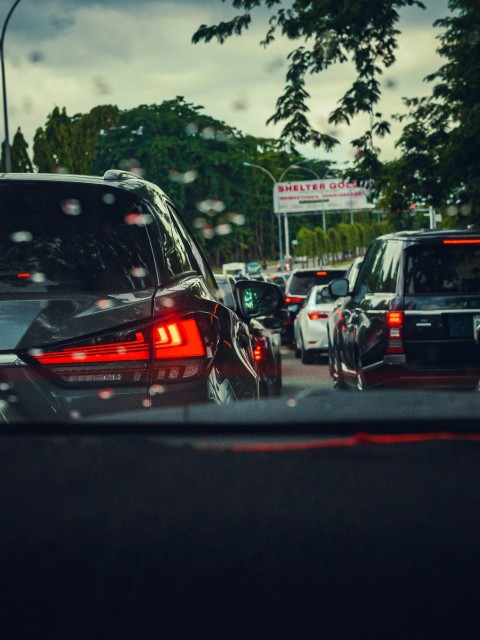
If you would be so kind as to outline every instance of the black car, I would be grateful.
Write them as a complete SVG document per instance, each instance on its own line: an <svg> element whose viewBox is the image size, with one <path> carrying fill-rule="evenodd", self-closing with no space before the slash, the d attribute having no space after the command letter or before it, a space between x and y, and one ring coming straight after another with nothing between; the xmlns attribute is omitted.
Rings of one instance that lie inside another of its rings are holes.
<svg viewBox="0 0 480 640"><path fill-rule="evenodd" d="M280 395L282 388L281 330L284 322L284 308L272 315L254 318L249 323L249 331L251 338L254 366L260 380L259 392L261 397L267 397L271 395ZM219 294L225 305L234 311L238 313L238 305L235 292L237 283L233 276L216 274L215 278L219 289Z"/></svg>
<svg viewBox="0 0 480 640"><path fill-rule="evenodd" d="M109 170L101 177L36 174L5 174L0 177L0 390L2 403L23 407L29 416L42 420L70 420L106 412L213 400L218 403L258 398L259 378L255 369L248 324L250 318L275 311L284 301L276 286L247 280L236 287L237 313L233 313L219 300L214 277L194 238L171 201L159 187L125 171Z"/></svg>
<svg viewBox="0 0 480 640"><path fill-rule="evenodd" d="M326 285L334 279L341 278L345 273L345 269L340 269L320 268L316 269L309 268L293 269L286 286L285 295L285 304L288 311L282 333L282 338L284 342L292 342L293 338L293 323L304 301L312 286L317 285Z"/></svg>
<svg viewBox="0 0 480 640"><path fill-rule="evenodd" d="M347 279L336 280L329 285L330 295L343 297L329 320L329 354L330 372L337 388L364 388L393 386L476 389L480 378L480 232L471 230L426 230L394 233L379 238L370 245L351 292Z"/></svg>

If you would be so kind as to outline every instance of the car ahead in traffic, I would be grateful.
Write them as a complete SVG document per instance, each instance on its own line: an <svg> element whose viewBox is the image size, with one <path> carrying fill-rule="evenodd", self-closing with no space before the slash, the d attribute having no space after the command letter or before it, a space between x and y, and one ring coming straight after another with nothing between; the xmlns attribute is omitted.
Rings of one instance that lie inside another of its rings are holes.
<svg viewBox="0 0 480 640"><path fill-rule="evenodd" d="M288 311L282 335L283 341L287 343L293 341L293 323L306 297L312 286L327 284L334 279L342 277L345 273L345 269L340 269L320 268L316 269L310 268L301 268L293 270L288 281L285 292L285 304Z"/></svg>
<svg viewBox="0 0 480 640"><path fill-rule="evenodd" d="M261 397L267 397L271 395L280 395L282 387L281 331L283 324L283 309L277 311L275 315L253 318L249 321L249 332L251 340L254 368L259 377L259 392ZM226 306L236 313L238 312L238 305L235 292L236 286L236 279L229 275L217 275L215 277L219 290L219 295Z"/></svg>
<svg viewBox="0 0 480 640"><path fill-rule="evenodd" d="M221 403L258 397L259 377L255 370L248 323L251 318L272 313L284 304L280 289L264 282L244 281L236 285L237 313L232 313L217 297L217 287L209 265L171 200L159 187L125 171L110 170L100 177L36 174L3 174L0 178L0 327L0 387L30 414L38 419L68 420L104 412L206 401Z"/></svg>
<svg viewBox="0 0 480 640"><path fill-rule="evenodd" d="M343 298L331 315L328 326L330 371L336 388L356 388L360 390L375 387L399 386L476 389L480 378L480 232L471 230L425 230L394 233L379 238L370 245L359 271L353 290L349 290L348 279L336 280L329 285L329 295Z"/></svg>
<svg viewBox="0 0 480 640"><path fill-rule="evenodd" d="M295 357L300 358L303 364L312 364L316 356L328 355L328 345L327 324L329 316L333 309L335 304L335 299L321 294L328 285L317 285L312 287L294 321L294 339Z"/></svg>

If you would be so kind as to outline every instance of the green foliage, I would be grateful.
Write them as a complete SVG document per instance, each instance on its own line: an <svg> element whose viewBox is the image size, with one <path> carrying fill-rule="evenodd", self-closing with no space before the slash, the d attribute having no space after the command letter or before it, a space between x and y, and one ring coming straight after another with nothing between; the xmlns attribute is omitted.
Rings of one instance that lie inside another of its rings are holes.
<svg viewBox="0 0 480 640"><path fill-rule="evenodd" d="M24 173L33 171L33 166L28 154L28 145L19 127L14 136L12 144L10 146L10 150L11 166L12 172ZM5 171L5 141L2 145L2 155L0 163L0 167L1 171Z"/></svg>
<svg viewBox="0 0 480 640"><path fill-rule="evenodd" d="M339 102L339 106L330 115L329 122L335 124L344 123L348 125L356 114L365 113L370 116L370 126L366 136L353 142L367 161L372 162L377 150L373 144L373 135L383 136L390 131L389 125L375 109L381 95L379 79L384 69L394 64L397 44L399 9L415 5L424 9L423 3L417 0L305 0L293 2L287 10L279 0L232 0L233 8L244 11L229 21L210 26L201 25L192 37L194 43L216 40L221 44L233 35L240 35L250 26L252 19L252 10L263 5L272 11L268 30L262 44L267 46L274 41L277 32L293 41L301 41L300 45L288 54L289 65L284 92L277 100L276 110L268 122L286 122L280 138L292 145L310 142L329 151L338 141L329 134L317 131L309 122L307 116L309 110L307 104L309 94L305 86L305 78L311 74L319 74L336 63L352 62L358 75Z"/></svg>

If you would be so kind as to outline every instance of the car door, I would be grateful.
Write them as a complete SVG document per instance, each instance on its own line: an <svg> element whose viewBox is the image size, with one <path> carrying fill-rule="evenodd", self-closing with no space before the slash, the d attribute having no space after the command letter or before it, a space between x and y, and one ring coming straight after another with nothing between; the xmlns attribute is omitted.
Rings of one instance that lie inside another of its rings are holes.
<svg viewBox="0 0 480 640"><path fill-rule="evenodd" d="M358 276L353 294L346 302L343 311L344 330L343 335L343 373L346 378L356 378L359 368L364 369L375 366L383 361L387 344L387 320L389 311L399 306L401 299L397 292L400 266L403 245L401 241L379 239L371 247L366 255Z"/></svg>

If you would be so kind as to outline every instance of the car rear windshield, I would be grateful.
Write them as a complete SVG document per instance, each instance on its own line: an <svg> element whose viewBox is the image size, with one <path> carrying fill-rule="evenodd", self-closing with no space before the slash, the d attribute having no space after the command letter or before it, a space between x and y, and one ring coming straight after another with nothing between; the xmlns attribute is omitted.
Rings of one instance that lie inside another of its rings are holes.
<svg viewBox="0 0 480 640"><path fill-rule="evenodd" d="M100 185L45 182L33 183L23 182L0 184L0 292L19 293L50 291L59 293L105 291L131 292L152 286L155 280L155 267L147 229L152 220L142 203L129 193Z"/></svg>
<svg viewBox="0 0 480 640"><path fill-rule="evenodd" d="M334 279L342 277L346 271L343 270L320 270L305 271L292 274L289 282L288 291L289 295L307 295L312 286L327 284Z"/></svg>
<svg viewBox="0 0 480 640"><path fill-rule="evenodd" d="M406 295L476 293L480 293L480 244L448 244L448 243L426 245L421 244L410 247L407 251L405 290Z"/></svg>

